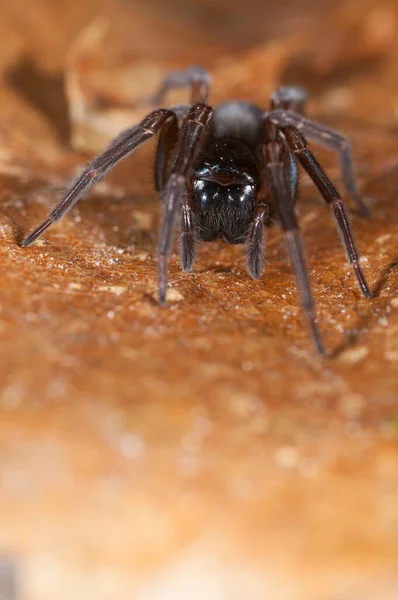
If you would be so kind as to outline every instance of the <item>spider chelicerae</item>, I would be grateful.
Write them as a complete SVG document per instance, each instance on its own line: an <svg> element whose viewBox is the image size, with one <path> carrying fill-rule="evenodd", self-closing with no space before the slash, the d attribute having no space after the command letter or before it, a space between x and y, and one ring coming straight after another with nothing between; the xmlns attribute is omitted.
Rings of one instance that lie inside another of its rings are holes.
<svg viewBox="0 0 398 600"><path fill-rule="evenodd" d="M210 76L202 68L193 67L167 75L151 102L159 104L171 88L190 87L192 104L155 109L136 126L124 131L112 141L107 149L88 164L80 176L72 182L60 201L47 217L23 242L23 246L28 246L41 236L52 223L58 221L95 183L99 181L121 160L147 140L158 134L158 141L155 166L155 184L164 201L164 213L158 249L158 287L160 304L166 304L167 268L176 217L180 217L180 254L182 270L190 271L194 262L198 243L220 238L231 244L247 243L247 268L252 278L259 278L264 266L265 227L276 219L281 224L291 264L296 277L302 306L307 317L315 345L320 355L325 353L318 325L305 256L295 209L298 189L298 163L303 166L332 212L348 258L364 296L370 298L371 294L360 264L344 202L308 147L307 137L339 153L343 180L361 215L368 216L369 212L359 193L355 180L351 147L346 137L304 117L307 93L299 87L281 87L272 94L268 112L249 102L231 101L213 108L207 104L210 87Z"/></svg>

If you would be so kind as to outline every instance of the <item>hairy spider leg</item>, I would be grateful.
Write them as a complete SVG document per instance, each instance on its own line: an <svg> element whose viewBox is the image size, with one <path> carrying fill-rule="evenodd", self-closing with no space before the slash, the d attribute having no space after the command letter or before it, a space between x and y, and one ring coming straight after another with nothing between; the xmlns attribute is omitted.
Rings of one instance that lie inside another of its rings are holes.
<svg viewBox="0 0 398 600"><path fill-rule="evenodd" d="M286 170L286 150L283 142L277 133L277 139L266 141L263 147L263 157L270 174L273 193L276 209L284 235L291 264L297 281L299 294L302 306L307 318L315 345L319 354L324 356L325 352L320 332L317 323L315 307L301 235L292 197Z"/></svg>
<svg viewBox="0 0 398 600"><path fill-rule="evenodd" d="M128 155L144 142L155 135L170 121L176 121L176 116L171 110L157 109L144 118L140 124L121 133L113 140L105 151L90 162L82 173L68 188L60 201L47 217L21 244L25 247L29 246L45 232L51 224L59 220L89 189L92 185L102 180L109 171L122 159Z"/></svg>
<svg viewBox="0 0 398 600"><path fill-rule="evenodd" d="M264 266L265 249L266 241L265 229L269 219L269 207L266 203L270 191L271 185L268 170L266 164L261 164L260 171L260 178L261 182L257 197L252 221L247 238L247 268L250 275L255 279L260 279Z"/></svg>
<svg viewBox="0 0 398 600"><path fill-rule="evenodd" d="M338 152L340 159L340 165L344 184L348 192L354 200L362 217L369 217L371 213L369 209L362 198L358 188L355 175L351 145L347 137L340 133L315 122L305 118L297 112L295 112L289 108L283 109L278 108L267 114L267 119L281 127L291 125L300 130L305 136L319 144Z"/></svg>
<svg viewBox="0 0 398 600"><path fill-rule="evenodd" d="M256 205L247 240L247 266L249 274L255 279L259 279L262 273L264 265L266 238L266 227L270 219L270 209L267 203L272 187L270 173L263 155L264 149L264 141L275 141L278 137L278 127L266 120L261 119L262 127L262 141L256 153L260 166L260 184L256 199ZM298 174L297 161L293 153L287 151L283 153L284 169L288 178L292 206L296 203L298 191ZM307 97L305 92L299 88L282 88L271 96L271 102L289 102L289 106L301 107Z"/></svg>
<svg viewBox="0 0 398 600"><path fill-rule="evenodd" d="M205 104L207 102L210 90L211 78L206 70L198 66L194 66L183 70L175 71L166 75L157 93L156 93L148 100L154 105L161 103L168 92L173 89L179 88L190 87L191 89L191 104L201 103Z"/></svg>
<svg viewBox="0 0 398 600"><path fill-rule="evenodd" d="M189 179L190 171L202 146L206 131L213 113L212 108L202 103L198 103L190 109L180 136L176 157L171 174L164 191L165 208L158 249L158 275L159 303L166 304L167 274L168 258L172 242L175 218L180 206L182 206L181 217L181 262L183 270L187 271L191 268L195 254L195 237L190 200Z"/></svg>
<svg viewBox="0 0 398 600"><path fill-rule="evenodd" d="M163 191L170 174L169 169L172 156L177 144L179 132L179 121L177 115L177 119L171 120L162 127L159 133L156 154L154 172L155 189L159 192ZM185 113L185 117L189 110L189 106Z"/></svg>
<svg viewBox="0 0 398 600"><path fill-rule="evenodd" d="M191 87L191 105L199 103L206 104L210 90L211 78L207 71L200 67L194 66L186 69L173 72L166 75L158 91L149 99L150 103L155 105L161 103L169 91L180 88ZM178 127L170 127L169 131L165 128L160 132L155 162L155 185L157 191L161 191L165 185L170 173L168 171L173 151L176 145L178 131ZM191 107L186 105L179 105L171 107L177 116L180 125L184 122Z"/></svg>
<svg viewBox="0 0 398 600"><path fill-rule="evenodd" d="M344 203L337 191L321 167L312 153L308 148L308 144L305 138L296 127L289 126L280 128L290 147L320 192L324 200L332 209L337 227L339 232L346 252L347 258L352 266L362 293L367 298L371 298L372 296L359 262L359 255L354 240Z"/></svg>

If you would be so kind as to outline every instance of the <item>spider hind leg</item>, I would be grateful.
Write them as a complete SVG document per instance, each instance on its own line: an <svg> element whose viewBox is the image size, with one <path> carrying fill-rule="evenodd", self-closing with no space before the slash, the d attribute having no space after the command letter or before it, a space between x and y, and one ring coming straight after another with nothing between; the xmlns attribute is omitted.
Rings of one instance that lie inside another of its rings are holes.
<svg viewBox="0 0 398 600"><path fill-rule="evenodd" d="M157 105L163 101L167 93L174 89L189 87L191 91L191 104L202 103L206 103L210 92L211 78L206 70L197 66L193 66L184 70L180 70L172 72L166 75L159 89L154 95L149 98L149 102L154 105Z"/></svg>

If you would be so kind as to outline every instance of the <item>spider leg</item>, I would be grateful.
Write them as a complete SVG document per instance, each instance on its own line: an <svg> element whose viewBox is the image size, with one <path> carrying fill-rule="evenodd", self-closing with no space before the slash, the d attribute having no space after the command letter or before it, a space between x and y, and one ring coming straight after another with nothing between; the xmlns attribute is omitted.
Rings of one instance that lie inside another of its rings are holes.
<svg viewBox="0 0 398 600"><path fill-rule="evenodd" d="M298 114L304 116L305 107L309 97L307 91L303 88L299 86L282 86L272 93L270 99L270 103L272 111L279 109L292 112L296 115ZM297 160L291 152L286 153L286 168L290 174L289 178L293 201L295 204L298 194L298 169ZM266 125L266 129L270 130L269 122Z"/></svg>
<svg viewBox="0 0 398 600"><path fill-rule="evenodd" d="M199 102L189 110L179 141L177 153L171 175L167 183L164 194L165 208L158 249L158 273L159 303L166 304L167 272L168 258L171 246L176 214L182 202L183 207L182 214L182 227L181 250L182 268L187 271L192 265L194 254L194 229L191 215L189 211L190 207L188 183L190 170L201 148L206 130L213 113L210 107Z"/></svg>
<svg viewBox="0 0 398 600"><path fill-rule="evenodd" d="M253 218L247 237L247 266L249 274L255 279L260 279L264 265L265 249L266 237L265 233L267 224L270 218L270 209L267 202L271 189L271 180L269 170L266 163L263 158L264 146L264 142L257 151L260 167L260 187L257 195ZM288 178L291 200L293 207L296 201L298 190L298 173L297 160L292 152L285 152L283 157L285 170L288 174ZM271 101L277 101L275 95L283 93L285 102L287 95L291 101L291 95L296 103L303 102L303 96L304 92L299 88L282 88L273 94ZM267 120L265 123L264 134L265 141L273 141L277 139L278 135L278 128Z"/></svg>
<svg viewBox="0 0 398 600"><path fill-rule="evenodd" d="M191 104L202 103L206 103L208 98L211 81L210 75L201 67L194 66L186 69L169 73L164 79L158 91L148 100L155 105L161 103L168 92L173 89L178 88L191 87Z"/></svg>
<svg viewBox="0 0 398 600"><path fill-rule="evenodd" d="M164 125L159 132L156 153L154 175L156 191L162 191L168 178L168 170L173 151L177 143L179 130L178 115L177 119L173 119L166 123Z"/></svg>
<svg viewBox="0 0 398 600"><path fill-rule="evenodd" d="M192 209L192 199L190 193L183 193L182 198L181 227L180 240L180 255L181 265L184 272L190 271L195 260L196 252L195 244L196 240ZM185 105L180 105L178 106L173 106L173 110L177 115L178 120L181 125L189 113L190 107ZM159 162L163 159L158 151L157 159Z"/></svg>
<svg viewBox="0 0 398 600"><path fill-rule="evenodd" d="M190 193L185 193L182 199L181 228L180 251L181 266L184 272L189 272L192 268L196 256L195 231L192 208L192 201Z"/></svg>
<svg viewBox="0 0 398 600"><path fill-rule="evenodd" d="M56 206L47 217L21 244L25 247L29 246L45 232L51 224L59 220L89 189L95 183L99 182L118 162L129 154L145 141L154 136L169 121L176 121L176 116L172 111L164 109L157 109L151 113L138 125L123 132L113 140L106 150L90 162L80 176L72 183Z"/></svg>
<svg viewBox="0 0 398 600"><path fill-rule="evenodd" d="M370 217L370 211L360 194L355 177L351 145L347 137L338 132L305 118L300 113L289 110L296 107L287 106L288 110L277 108L266 116L273 123L281 127L292 125L301 131L308 138L313 140L318 143L339 153L341 170L344 184L348 192L356 203L361 216L366 217Z"/></svg>
<svg viewBox="0 0 398 600"><path fill-rule="evenodd" d="M309 324L315 345L319 354L324 355L325 351L319 329L317 324L315 308L302 241L291 195L291 191L287 177L284 159L285 150L282 141L267 141L264 147L264 156L266 164L271 176L271 183L277 212L283 230L292 267L296 276L301 302Z"/></svg>
<svg viewBox="0 0 398 600"><path fill-rule="evenodd" d="M270 98L271 110L281 109L294 112L303 115L305 106L308 99L308 94L304 88L297 86L283 86L273 92Z"/></svg>
<svg viewBox="0 0 398 600"><path fill-rule="evenodd" d="M372 296L359 262L359 255L356 248L347 214L342 199L309 149L306 140L297 128L290 126L281 128L281 129L290 147L317 187L326 203L332 208L335 219L348 259L354 270L360 289L365 297L371 298Z"/></svg>
<svg viewBox="0 0 398 600"><path fill-rule="evenodd" d="M264 163L261 168L260 177L261 182L256 201L256 206L254 211L253 218L249 231L247 239L247 268L250 275L255 279L260 279L264 266L265 244L265 226L269 219L269 207L266 203L270 190L271 184L267 167Z"/></svg>
<svg viewBox="0 0 398 600"><path fill-rule="evenodd" d="M265 244L265 225L269 218L269 205L259 202L256 206L253 217L253 220L249 231L248 238L247 265L248 271L253 279L260 279L264 266Z"/></svg>

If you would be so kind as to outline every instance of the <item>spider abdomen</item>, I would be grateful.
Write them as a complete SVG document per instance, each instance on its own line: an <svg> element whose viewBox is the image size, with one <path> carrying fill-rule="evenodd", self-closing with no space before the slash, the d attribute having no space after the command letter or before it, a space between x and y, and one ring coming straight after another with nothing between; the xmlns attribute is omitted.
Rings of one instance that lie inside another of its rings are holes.
<svg viewBox="0 0 398 600"><path fill-rule="evenodd" d="M244 142L252 148L254 148L263 141L263 120L264 110L249 102L239 101L229 101L216 107L211 125L211 132L213 139L221 139L231 137Z"/></svg>

